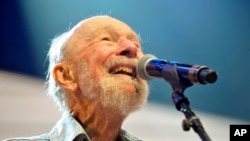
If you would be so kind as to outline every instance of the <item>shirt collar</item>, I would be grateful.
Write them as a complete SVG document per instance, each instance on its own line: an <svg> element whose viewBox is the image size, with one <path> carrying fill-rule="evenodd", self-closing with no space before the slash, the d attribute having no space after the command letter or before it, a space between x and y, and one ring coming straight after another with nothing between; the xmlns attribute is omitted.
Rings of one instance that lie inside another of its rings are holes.
<svg viewBox="0 0 250 141"><path fill-rule="evenodd" d="M89 136L88 138L87 134L80 124L72 117L69 113L65 112L62 117L53 128L49 134L51 140L54 141L52 140L68 141L72 141L77 137L82 134L83 135L90 141Z"/></svg>
<svg viewBox="0 0 250 141"><path fill-rule="evenodd" d="M49 136L52 141L59 141L57 140L64 141L81 141L79 140L86 141L90 141L90 140L86 132L78 122L67 112L65 112L62 117L53 128L49 134ZM121 129L119 133L119 140L122 141L139 141L139 139L126 131L122 129Z"/></svg>

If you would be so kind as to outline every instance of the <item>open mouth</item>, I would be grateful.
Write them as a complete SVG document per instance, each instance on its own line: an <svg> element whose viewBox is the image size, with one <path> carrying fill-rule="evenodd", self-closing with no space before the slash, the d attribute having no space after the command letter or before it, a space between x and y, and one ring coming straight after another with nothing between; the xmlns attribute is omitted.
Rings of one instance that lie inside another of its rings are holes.
<svg viewBox="0 0 250 141"><path fill-rule="evenodd" d="M128 65L118 65L111 67L111 68L109 72L112 74L120 74L127 75L132 77L136 77L135 68L134 66Z"/></svg>

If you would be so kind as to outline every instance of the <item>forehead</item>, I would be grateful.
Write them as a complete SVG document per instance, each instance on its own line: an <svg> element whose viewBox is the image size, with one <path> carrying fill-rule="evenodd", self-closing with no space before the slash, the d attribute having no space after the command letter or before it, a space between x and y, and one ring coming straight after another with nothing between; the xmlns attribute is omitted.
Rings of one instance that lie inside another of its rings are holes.
<svg viewBox="0 0 250 141"><path fill-rule="evenodd" d="M130 36L132 35L137 37L136 33L126 24L123 22L111 17L105 16L99 16L101 17L96 17L85 20L80 23L77 27L75 31L76 34L82 34L79 36L83 36L85 38L92 38L102 33L109 32L118 34L121 36Z"/></svg>
<svg viewBox="0 0 250 141"><path fill-rule="evenodd" d="M123 22L111 17L105 16L98 16L100 17L95 17L84 20L80 22L75 26L68 32L70 37L67 41L66 46L64 50L66 52L63 52L69 56L75 57L74 54L86 47L88 47L93 43L100 40L102 38L103 34L104 36L109 35L117 39L122 36L127 38L133 41L138 43L140 46L140 39L137 35L128 25Z"/></svg>

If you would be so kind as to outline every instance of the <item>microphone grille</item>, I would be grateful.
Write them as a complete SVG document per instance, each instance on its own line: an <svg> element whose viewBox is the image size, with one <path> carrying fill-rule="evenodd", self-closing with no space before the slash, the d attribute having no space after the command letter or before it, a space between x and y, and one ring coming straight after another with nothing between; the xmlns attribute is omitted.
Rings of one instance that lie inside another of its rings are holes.
<svg viewBox="0 0 250 141"><path fill-rule="evenodd" d="M143 79L147 80L152 79L152 77L148 75L146 68L147 67L147 63L151 60L157 57L153 56L155 55L150 54L146 54L139 59L137 64L136 65L136 71L139 76Z"/></svg>

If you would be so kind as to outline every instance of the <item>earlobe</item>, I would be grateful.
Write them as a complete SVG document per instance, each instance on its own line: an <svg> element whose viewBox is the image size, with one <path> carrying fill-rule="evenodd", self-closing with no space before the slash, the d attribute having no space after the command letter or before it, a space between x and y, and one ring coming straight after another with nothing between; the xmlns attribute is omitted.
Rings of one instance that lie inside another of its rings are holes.
<svg viewBox="0 0 250 141"><path fill-rule="evenodd" d="M54 68L53 72L53 76L55 80L59 85L67 90L71 91L75 91L77 88L77 83L76 83L73 71L70 68L70 67L62 63L57 64Z"/></svg>

